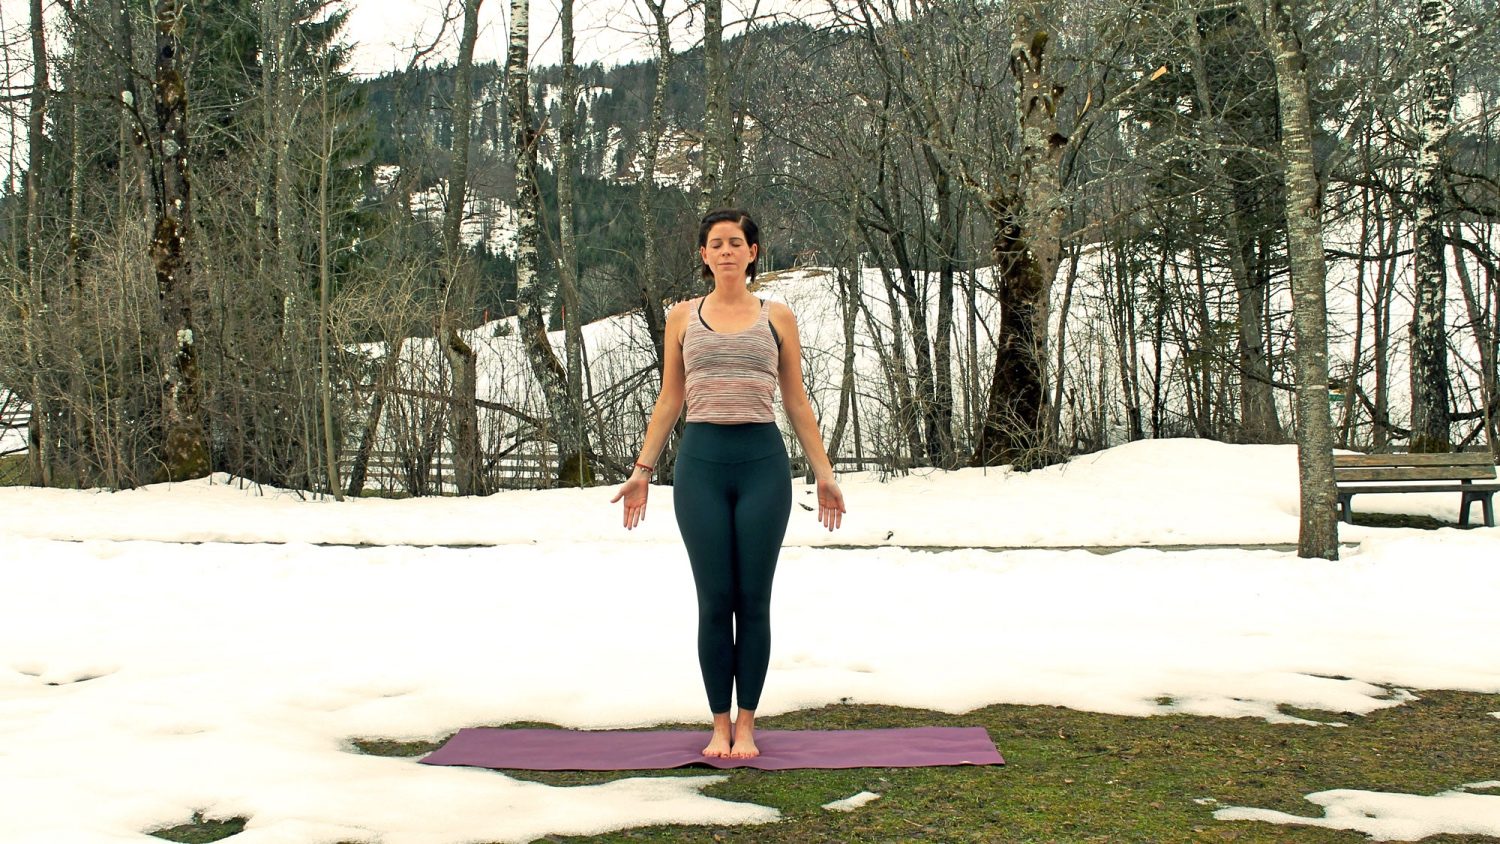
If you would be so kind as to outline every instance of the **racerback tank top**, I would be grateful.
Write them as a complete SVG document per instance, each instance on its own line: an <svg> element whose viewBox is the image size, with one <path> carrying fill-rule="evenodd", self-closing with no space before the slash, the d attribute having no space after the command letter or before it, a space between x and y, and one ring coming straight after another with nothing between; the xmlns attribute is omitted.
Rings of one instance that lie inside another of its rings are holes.
<svg viewBox="0 0 1500 844"><path fill-rule="evenodd" d="M712 330L702 318L700 298L695 305L682 341L687 411L686 421L737 424L775 421L773 401L778 381L778 343L769 319L769 302L763 300L756 323L741 332L723 333Z"/></svg>

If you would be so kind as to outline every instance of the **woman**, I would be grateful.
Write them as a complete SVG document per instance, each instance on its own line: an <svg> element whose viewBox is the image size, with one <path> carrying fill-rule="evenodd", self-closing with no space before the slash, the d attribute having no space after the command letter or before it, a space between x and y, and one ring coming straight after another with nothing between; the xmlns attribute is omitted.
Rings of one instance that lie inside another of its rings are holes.
<svg viewBox="0 0 1500 844"><path fill-rule="evenodd" d="M770 657L769 605L772 581L791 506L790 468L782 437L774 420L773 397L779 382L784 408L816 476L819 521L830 531L840 526L844 503L802 382L800 348L795 318L786 304L762 301L749 292L759 252L758 226L744 211L722 208L703 217L698 240L704 277L714 280L711 294L674 306L666 319L663 383L632 475L610 502L624 500L624 526L631 530L644 518L650 479L656 461L686 402L687 421L674 472L674 509L692 566L699 607L698 654L714 725L704 756L747 758L759 755L754 739L754 718ZM738 715L730 722L731 689L737 685Z"/></svg>

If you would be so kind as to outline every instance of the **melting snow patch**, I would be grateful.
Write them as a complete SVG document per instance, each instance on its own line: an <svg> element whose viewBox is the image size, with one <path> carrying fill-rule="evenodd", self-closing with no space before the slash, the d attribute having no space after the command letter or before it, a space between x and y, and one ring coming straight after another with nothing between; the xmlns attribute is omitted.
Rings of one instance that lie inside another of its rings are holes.
<svg viewBox="0 0 1500 844"><path fill-rule="evenodd" d="M823 809L834 811L850 812L879 798L879 794L863 791L850 797L830 802L822 805Z"/></svg>
<svg viewBox="0 0 1500 844"><path fill-rule="evenodd" d="M1221 820L1248 820L1356 831L1368 834L1373 840L1412 841L1440 834L1500 836L1500 796L1470 794L1465 790L1494 788L1500 782L1472 783L1430 796L1342 789L1313 793L1306 796L1307 800L1324 808L1324 817L1316 818L1257 808L1232 807L1214 811L1214 818Z"/></svg>

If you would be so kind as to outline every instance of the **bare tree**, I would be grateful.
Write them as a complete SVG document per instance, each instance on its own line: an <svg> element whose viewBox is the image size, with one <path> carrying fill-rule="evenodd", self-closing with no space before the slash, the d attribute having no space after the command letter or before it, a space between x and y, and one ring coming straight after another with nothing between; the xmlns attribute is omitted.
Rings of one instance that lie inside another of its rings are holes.
<svg viewBox="0 0 1500 844"><path fill-rule="evenodd" d="M529 8L527 0L512 0L509 44L506 69L511 122L514 138L517 232L516 272L517 284L517 310L524 347L533 373L540 385L549 413L552 430L546 433L557 445L559 455L588 452L586 438L573 443L575 432L583 432L583 423L567 395L568 376L550 344L543 315L543 307L548 291L539 274L538 247L540 240L540 198L536 175L538 131L532 123L530 106L529 61Z"/></svg>
<svg viewBox="0 0 1500 844"><path fill-rule="evenodd" d="M593 482L593 473L585 454L586 433L582 426L585 422L583 343L577 279L578 262L574 210L574 180L577 169L576 130L578 103L577 69L574 56L573 0L562 0L560 15L562 47L562 80L557 171L557 201L559 230L558 269L562 295L566 353L567 393L571 420L576 427L569 435L569 443L577 449L560 458L559 481L585 487Z"/></svg>
<svg viewBox="0 0 1500 844"><path fill-rule="evenodd" d="M1448 452L1451 448L1450 391L1447 360L1448 342L1446 324L1447 296L1446 239L1444 235L1445 176L1446 150L1451 127L1454 98L1454 67L1449 6L1445 0L1417 0L1417 15L1424 61L1418 76L1419 143L1418 168L1414 199L1415 209L1414 301L1411 328L1411 452Z"/></svg>
<svg viewBox="0 0 1500 844"><path fill-rule="evenodd" d="M188 255L192 203L188 172L187 91L179 67L180 39L185 8L176 0L158 0L156 11L156 74L154 96L157 132L152 156L156 222L150 248L154 261L162 309L163 359L166 363L162 401L163 444L161 477L169 481L203 476L209 470L206 429L203 420L199 341L196 335L192 301L194 277Z"/></svg>
<svg viewBox="0 0 1500 844"><path fill-rule="evenodd" d="M642 231L642 253L639 287L644 318L653 344L658 373L664 365L664 317L661 291L658 280L657 231L655 202L657 165L664 124L665 102L673 65L673 55L669 20L665 12L665 0L641 0L650 12L654 26L656 58L656 76L648 124L643 133L642 163L638 186L638 210Z"/></svg>
<svg viewBox="0 0 1500 844"><path fill-rule="evenodd" d="M467 194L472 104L473 97L471 80L474 46L477 37L479 8L483 0L463 0L463 26L454 78L452 147L443 230L445 253L444 271L448 278L440 332L444 356L451 371L453 452L455 481L460 495L481 495L486 493L476 400L477 382L477 354L461 334L462 326L469 321L459 313L465 310L469 297L463 295L466 270L461 232Z"/></svg>
<svg viewBox="0 0 1500 844"><path fill-rule="evenodd" d="M41 375L44 370L41 358L46 308L41 256L40 183L45 145L44 124L47 106L48 72L42 0L30 0L30 31L32 51L33 80L29 106L27 136L29 160L25 178L26 201L27 301L22 310L22 335L30 373L29 396L31 404L28 432L30 447L28 455L33 483L45 486L51 485L49 400Z"/></svg>
<svg viewBox="0 0 1500 844"><path fill-rule="evenodd" d="M1292 265L1293 317L1296 335L1296 397L1300 500L1299 557L1338 560L1338 526L1332 456L1333 438L1328 393L1326 274L1323 240L1321 188L1313 154L1310 84L1298 23L1300 10L1293 0L1251 0L1264 36L1274 55L1283 137L1288 245Z"/></svg>
<svg viewBox="0 0 1500 844"><path fill-rule="evenodd" d="M702 0L704 23L703 56L705 80L705 106L702 148L702 181L700 191L700 211L705 211L732 203L732 196L727 193L723 178L726 159L731 154L726 97L727 80L723 52L722 0Z"/></svg>

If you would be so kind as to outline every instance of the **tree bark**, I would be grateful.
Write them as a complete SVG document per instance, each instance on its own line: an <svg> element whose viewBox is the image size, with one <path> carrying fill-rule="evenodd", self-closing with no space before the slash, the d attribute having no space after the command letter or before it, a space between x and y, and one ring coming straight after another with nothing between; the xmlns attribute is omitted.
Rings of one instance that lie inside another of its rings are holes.
<svg viewBox="0 0 1500 844"><path fill-rule="evenodd" d="M642 267L639 285L644 316L656 356L656 371L661 372L665 364L664 349L664 319L661 288L658 281L657 230L653 198L656 192L655 178L667 91L673 62L669 23L665 13L665 0L643 0L652 13L656 34L657 70L649 124L646 129L638 197L638 206L642 228L643 250Z"/></svg>
<svg viewBox="0 0 1500 844"><path fill-rule="evenodd" d="M461 332L470 298L459 291L466 290L464 250L461 238L461 229L466 197L472 109L471 76L479 10L482 0L464 0L464 21L457 64L452 109L453 126L447 196L443 227L447 289L440 317L440 345L451 372L452 410L452 434L454 446L454 480L459 495L483 495L489 491L484 475L477 407L477 356Z"/></svg>
<svg viewBox="0 0 1500 844"><path fill-rule="evenodd" d="M586 458L586 433L582 426L584 422L583 376L581 320L577 282L577 251L574 217L574 174L577 167L576 153L577 69L574 60L573 0L561 0L562 50L562 105L559 126L559 147L557 167L557 196L559 228L559 280L562 290L568 398L574 428L569 439L575 450L562 456L559 480L566 485L587 486L593 482L593 472Z"/></svg>
<svg viewBox="0 0 1500 844"><path fill-rule="evenodd" d="M997 339L997 359L987 407L973 460L974 465L1012 464L1022 470L1046 464L1046 457L1038 452L1044 419L1044 356L1047 338L1049 297L1060 259L1063 213L1060 165L1067 138L1059 133L1056 118L1057 99L1063 90L1054 84L1046 50L1050 35L1037 26L1038 9L1024 4L1016 14L1010 67L1019 87L1017 115L1020 137L1015 190L994 190L986 203L994 224L993 256L999 271L1000 324Z"/></svg>
<svg viewBox="0 0 1500 844"><path fill-rule="evenodd" d="M163 446L161 479L174 481L204 476L209 470L207 435L203 417L199 345L193 317L192 297L194 274L187 252L191 229L191 193L188 169L187 92L179 67L184 8L177 0L158 0L156 11L156 62L154 98L157 129L154 163L156 187L155 224L150 247L157 282L162 318L162 346L166 362L162 400Z"/></svg>
<svg viewBox="0 0 1500 844"><path fill-rule="evenodd" d="M1411 374L1411 452L1448 452L1452 448L1446 326L1446 268L1443 212L1447 139L1450 132L1454 100L1453 57L1448 42L1450 36L1449 11L1445 0L1417 0L1418 22L1422 35L1423 66L1419 75L1420 141L1415 196L1414 300L1410 336L1412 353Z"/></svg>
<svg viewBox="0 0 1500 844"><path fill-rule="evenodd" d="M725 159L730 154L725 97L726 80L723 59L722 30L722 0L703 0L704 30L705 110L702 150L702 184L700 202L703 212L727 205L732 201L722 181Z"/></svg>
<svg viewBox="0 0 1500 844"><path fill-rule="evenodd" d="M1274 55L1282 134L1289 258L1291 263L1295 349L1297 429L1300 500L1299 557L1338 560L1338 525L1332 456L1333 440L1328 391L1326 277L1321 214L1321 191L1313 155L1309 76L1301 39L1296 27L1294 0L1254 0L1263 22L1264 35Z"/></svg>
<svg viewBox="0 0 1500 844"><path fill-rule="evenodd" d="M318 157L318 221L319 291L318 335L319 371L319 386L322 420L325 477L329 492L339 501L344 501L338 474L340 450L335 441L329 329L331 317L331 301L332 274L329 235L331 210L329 200L329 181L334 151L334 122L328 99L328 82L325 78L319 84L324 118L322 127L323 135Z"/></svg>
<svg viewBox="0 0 1500 844"><path fill-rule="evenodd" d="M41 359L45 344L42 339L47 318L47 306L42 275L40 201L40 175L44 166L45 118L47 105L48 73L42 0L30 0L30 30L33 65L33 81L28 114L28 159L25 177L26 207L25 230L27 257L27 305L22 309L23 321L22 334L30 380L29 389L30 413L28 421L28 460L33 484L51 486L50 423L48 388L41 377L45 369Z"/></svg>
<svg viewBox="0 0 1500 844"><path fill-rule="evenodd" d="M517 227L517 251L516 260L518 317L525 350L534 375L540 384L553 426L547 434L556 445L559 456L586 449L586 442L573 442L573 432L581 429L581 420L575 420L567 392L567 377L549 342L543 312L548 292L538 273L540 198L536 176L538 132L531 122L529 89L529 5L527 0L512 0L510 38L507 59L507 72L512 126L515 134L515 152Z"/></svg>
<svg viewBox="0 0 1500 844"><path fill-rule="evenodd" d="M1200 129L1207 151L1205 158L1211 178L1225 192L1220 201L1225 225L1224 235L1230 273L1237 295L1240 420L1240 440L1259 444L1279 442L1282 437L1280 424L1277 418L1269 367L1265 353L1264 326L1261 318L1265 300L1265 288L1251 275L1249 256L1253 249L1253 242L1245 236L1245 226L1236 192L1239 184L1231 178L1219 149L1226 134L1210 90L1207 65L1197 15L1185 27L1190 37L1193 80L1201 114Z"/></svg>

